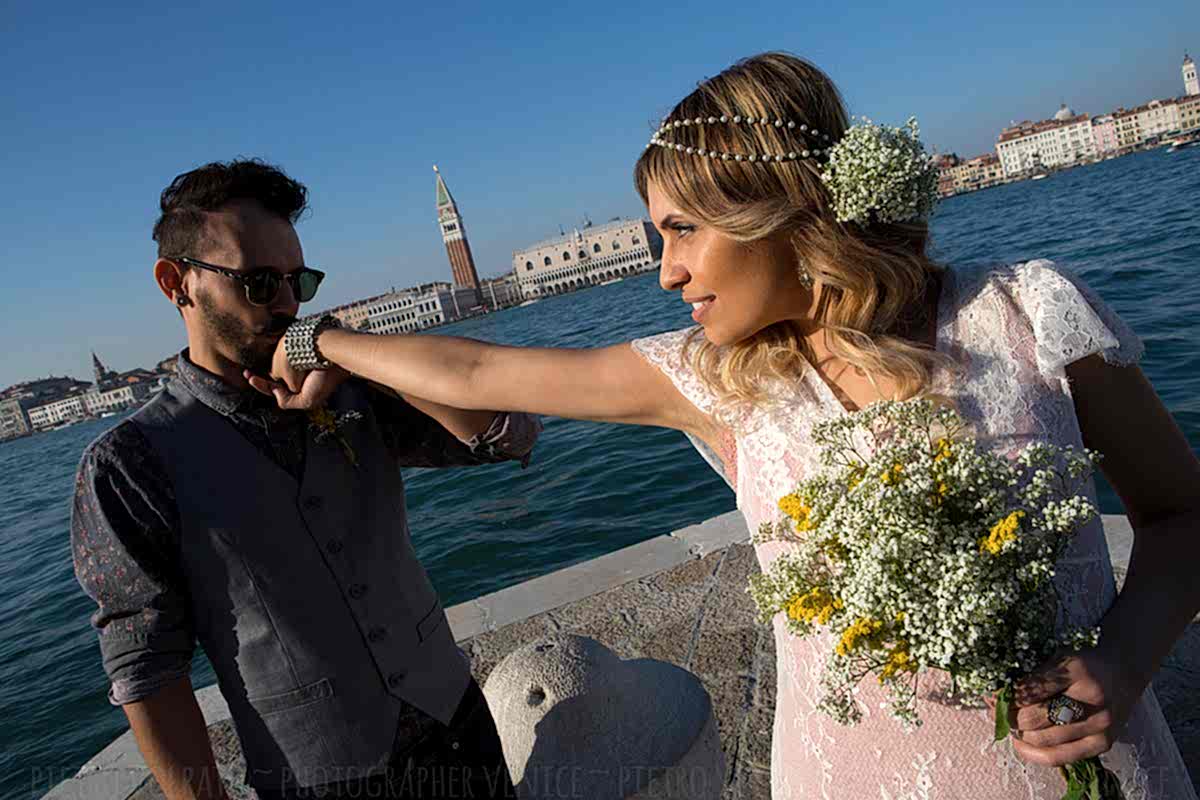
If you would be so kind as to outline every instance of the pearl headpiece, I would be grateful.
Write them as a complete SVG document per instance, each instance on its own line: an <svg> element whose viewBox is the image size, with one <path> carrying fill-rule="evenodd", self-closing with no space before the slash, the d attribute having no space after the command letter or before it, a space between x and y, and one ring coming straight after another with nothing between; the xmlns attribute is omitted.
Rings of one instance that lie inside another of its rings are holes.
<svg viewBox="0 0 1200 800"><path fill-rule="evenodd" d="M657 146L703 157L737 162L764 163L790 161L827 156L832 149L829 134L820 132L806 124L797 125L794 121L737 115L731 116L721 115L670 121L665 121L645 147ZM807 147L800 150L790 150L786 153L728 153L671 142L664 138L664 134L682 127L713 125L717 124L754 125L770 126L791 131L796 131L818 143L818 147Z"/></svg>

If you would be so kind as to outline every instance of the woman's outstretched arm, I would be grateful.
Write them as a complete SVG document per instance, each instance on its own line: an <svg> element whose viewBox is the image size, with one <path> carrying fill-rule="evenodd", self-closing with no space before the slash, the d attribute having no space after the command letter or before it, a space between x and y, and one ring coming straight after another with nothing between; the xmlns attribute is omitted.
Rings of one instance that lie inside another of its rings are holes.
<svg viewBox="0 0 1200 800"><path fill-rule="evenodd" d="M520 348L455 337L424 335L375 335L332 329L320 333L317 346L322 356L347 371L401 393L459 409L518 411L578 419L669 427L710 438L713 421L684 398L666 376L635 353L628 343L593 349Z"/></svg>

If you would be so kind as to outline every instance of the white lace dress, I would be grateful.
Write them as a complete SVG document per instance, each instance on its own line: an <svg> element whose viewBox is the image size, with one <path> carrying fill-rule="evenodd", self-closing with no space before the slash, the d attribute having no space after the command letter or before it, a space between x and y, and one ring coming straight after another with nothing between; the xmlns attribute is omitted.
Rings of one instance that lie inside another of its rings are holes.
<svg viewBox="0 0 1200 800"><path fill-rule="evenodd" d="M884 699L876 681L868 677L859 687L865 717L857 727L843 727L816 709L823 655L831 646L828 640L802 640L788 634L781 615L775 621L778 684L772 747L772 794L775 800L806 798L984 800L988 798L1058 800L1066 786L1057 771L1028 764L1016 756L1009 740L994 744L990 711L954 704L936 681L923 681L918 706L924 725L907 735L879 704ZM956 398L960 412L976 426L975 434L995 451L1010 456L1037 438L1083 447L1064 366L1095 352L1111 363L1128 364L1140 359L1144 346L1135 334L1078 276L1046 260L1014 265L947 271L939 297L936 347L966 368L962 378L941 369L934 377L935 388ZM795 384L780 388L779 403L771 409L755 409L716 455L694 439L702 453L735 489L737 503L751 532L778 515L776 501L818 466L810 429L815 422L848 412L811 366ZM1128 800L1193 800L1197 797L1153 692L1146 689L1120 741L1101 759L1121 778ZM1085 528L1059 564L1056 579L1073 622L1097 622L1115 599L1115 583L1100 519ZM633 341L634 349L669 376L681 393L706 414L713 410L714 398L680 355L691 328ZM787 545L770 542L756 547L764 571ZM1095 502L1095 484L1089 479L1085 492Z"/></svg>

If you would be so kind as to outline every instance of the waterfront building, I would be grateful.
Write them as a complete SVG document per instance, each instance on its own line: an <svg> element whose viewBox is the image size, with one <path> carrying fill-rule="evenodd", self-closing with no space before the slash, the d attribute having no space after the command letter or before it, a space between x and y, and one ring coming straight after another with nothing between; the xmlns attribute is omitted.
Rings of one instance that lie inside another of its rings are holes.
<svg viewBox="0 0 1200 800"><path fill-rule="evenodd" d="M1092 119L1092 134L1096 149L1097 155L1103 155L1119 149L1115 119L1111 114Z"/></svg>
<svg viewBox="0 0 1200 800"><path fill-rule="evenodd" d="M1153 100L1137 109L1139 126L1143 140L1159 137L1165 134L1176 132L1180 129L1180 122L1178 106L1174 98L1160 100Z"/></svg>
<svg viewBox="0 0 1200 800"><path fill-rule="evenodd" d="M933 162L938 171L938 193L940 197L947 197L955 194L955 180L952 170L961 162L957 154L952 153L934 155Z"/></svg>
<svg viewBox="0 0 1200 800"><path fill-rule="evenodd" d="M523 297L534 298L561 293L658 268L662 250L662 239L648 221L638 219L616 220L597 226L586 225L567 234L542 241L513 253L513 266Z"/></svg>
<svg viewBox="0 0 1200 800"><path fill-rule="evenodd" d="M1185 91L1188 96L1200 95L1200 81L1197 76L1197 70L1195 64L1188 54L1185 52L1182 68L1182 72L1185 85Z"/></svg>
<svg viewBox="0 0 1200 800"><path fill-rule="evenodd" d="M1128 109L1120 108L1113 114L1117 133L1118 148L1123 150L1132 148L1140 144L1143 138L1139 123L1140 117L1137 109Z"/></svg>
<svg viewBox="0 0 1200 800"><path fill-rule="evenodd" d="M83 408L86 413L93 416L108 412L126 409L143 403L161 388L161 382L157 380L141 380L139 381L102 390L93 389L83 396Z"/></svg>
<svg viewBox="0 0 1200 800"><path fill-rule="evenodd" d="M465 316L477 306L478 291L477 287L462 287L443 282L437 282L417 287L391 292L368 305L365 329L371 333L384 334L413 332L455 321Z"/></svg>
<svg viewBox="0 0 1200 800"><path fill-rule="evenodd" d="M1002 163L995 153L986 153L979 156L963 161L946 169L943 174L948 179L951 194L957 194L997 185L1006 181Z"/></svg>
<svg viewBox="0 0 1200 800"><path fill-rule="evenodd" d="M28 411L31 426L35 430L44 430L64 422L83 420L87 415L84 403L85 394L81 393L32 408Z"/></svg>
<svg viewBox="0 0 1200 800"><path fill-rule="evenodd" d="M462 218L437 166L433 166L436 176L436 204L438 220L451 265L455 287L475 289L474 300L467 306L472 307L479 304L478 290L479 281Z"/></svg>
<svg viewBox="0 0 1200 800"><path fill-rule="evenodd" d="M25 407L21 399L14 397L8 399L0 400L0 441L28 435L33 430Z"/></svg>
<svg viewBox="0 0 1200 800"><path fill-rule="evenodd" d="M1189 132L1200 128L1200 94L1194 94L1178 98L1177 105L1179 120L1179 129L1184 132Z"/></svg>
<svg viewBox="0 0 1200 800"><path fill-rule="evenodd" d="M354 330L363 330L369 315L369 310L372 304L382 299L386 295L379 295L359 300L331 309L323 314L327 313L338 319L347 328Z"/></svg>
<svg viewBox="0 0 1200 800"><path fill-rule="evenodd" d="M1093 137L1091 118L1086 114L1076 114L1063 103L1052 119L1035 122L1024 121L1004 129L998 138L997 151L1006 178L1045 168L1073 166L1095 160L1097 151Z"/></svg>
<svg viewBox="0 0 1200 800"><path fill-rule="evenodd" d="M480 291L484 304L492 310L503 308L518 304L524 300L516 275L510 272L503 275L482 280Z"/></svg>

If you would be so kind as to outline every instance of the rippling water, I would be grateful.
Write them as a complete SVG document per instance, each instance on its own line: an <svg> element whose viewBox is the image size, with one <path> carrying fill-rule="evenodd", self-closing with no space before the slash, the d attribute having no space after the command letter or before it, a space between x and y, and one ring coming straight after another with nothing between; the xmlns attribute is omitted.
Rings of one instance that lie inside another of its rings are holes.
<svg viewBox="0 0 1200 800"><path fill-rule="evenodd" d="M549 419L528 470L509 464L458 470L410 470L407 475L411 527L417 548L447 606L708 518L734 508L732 494L677 432ZM1200 225L1193 202L1200 193L1200 147L1171 154L1158 150L944 201L933 224L937 256L951 265L1048 257L1073 266L1144 337L1148 348L1143 367L1194 448L1200 443L1200 347L1198 340ZM67 529L74 470L85 445L120 420L112 418L0 445L0 715L4 745L0 752L0 797L38 797L126 729L125 714L109 705L95 637L87 623L93 607L74 582ZM438 331L520 345L596 346L690 325L689 308L657 288L655 276L645 276L465 322ZM206 660L198 652L192 681L198 688L216 681ZM1120 514L1120 505L1111 491L1101 484L1101 510Z"/></svg>

